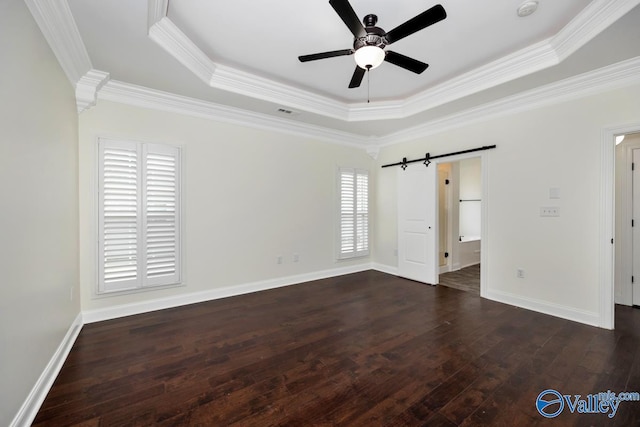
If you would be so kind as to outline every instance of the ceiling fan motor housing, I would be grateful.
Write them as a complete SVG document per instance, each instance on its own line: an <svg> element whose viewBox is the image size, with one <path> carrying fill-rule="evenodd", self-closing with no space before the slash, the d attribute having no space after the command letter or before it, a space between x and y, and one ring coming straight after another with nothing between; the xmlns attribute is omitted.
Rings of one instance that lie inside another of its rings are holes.
<svg viewBox="0 0 640 427"><path fill-rule="evenodd" d="M354 41L354 51L364 46L375 46L383 49L388 43L384 36L387 33L382 29L375 26L378 19L376 15L372 14L369 14L362 20L365 25L366 35L361 37L356 37Z"/></svg>

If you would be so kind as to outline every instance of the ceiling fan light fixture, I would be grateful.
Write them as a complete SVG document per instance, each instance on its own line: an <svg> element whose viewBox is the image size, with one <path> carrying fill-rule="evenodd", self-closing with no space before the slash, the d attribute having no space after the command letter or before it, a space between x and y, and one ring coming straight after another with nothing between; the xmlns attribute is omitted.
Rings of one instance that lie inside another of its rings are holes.
<svg viewBox="0 0 640 427"><path fill-rule="evenodd" d="M360 68L365 69L373 69L377 67L384 61L385 57L385 53L383 49L378 46L366 45L368 46L363 46L356 50L355 55L355 61Z"/></svg>

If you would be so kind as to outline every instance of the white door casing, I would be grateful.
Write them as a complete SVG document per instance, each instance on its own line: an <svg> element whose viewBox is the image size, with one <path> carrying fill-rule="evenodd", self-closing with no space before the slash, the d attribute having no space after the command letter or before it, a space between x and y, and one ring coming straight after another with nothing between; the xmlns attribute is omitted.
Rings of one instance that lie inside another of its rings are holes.
<svg viewBox="0 0 640 427"><path fill-rule="evenodd" d="M640 219L640 171L634 169L632 181L632 217L634 224L632 228L632 275L634 279L632 286L632 305L640 305ZM633 149L633 163L640 166L640 149Z"/></svg>

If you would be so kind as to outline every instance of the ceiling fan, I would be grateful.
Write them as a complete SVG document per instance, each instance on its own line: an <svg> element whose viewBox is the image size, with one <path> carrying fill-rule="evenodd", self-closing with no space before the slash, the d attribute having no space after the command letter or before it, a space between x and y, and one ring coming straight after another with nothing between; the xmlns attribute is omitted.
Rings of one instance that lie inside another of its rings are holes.
<svg viewBox="0 0 640 427"><path fill-rule="evenodd" d="M302 62L355 54L355 60L357 65L348 88L355 88L360 86L366 71L375 68L385 61L418 74L422 73L429 65L393 51L384 51L385 47L446 18L446 12L440 4L434 6L388 32L376 26L378 18L373 14L366 15L361 23L348 0L329 0L330 4L355 37L352 49L345 49L300 56L298 59Z"/></svg>

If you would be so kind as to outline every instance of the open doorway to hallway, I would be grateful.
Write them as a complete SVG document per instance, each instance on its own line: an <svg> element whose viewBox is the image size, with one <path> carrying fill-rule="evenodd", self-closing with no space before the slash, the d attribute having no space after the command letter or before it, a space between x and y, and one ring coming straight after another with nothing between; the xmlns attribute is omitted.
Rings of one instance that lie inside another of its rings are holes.
<svg viewBox="0 0 640 427"><path fill-rule="evenodd" d="M480 294L481 227L482 221L481 215L482 197L482 174L480 157L474 157L454 162L438 164L439 234L440 285Z"/></svg>
<svg viewBox="0 0 640 427"><path fill-rule="evenodd" d="M640 133L616 134L615 161L615 278L615 304L640 306Z"/></svg>

